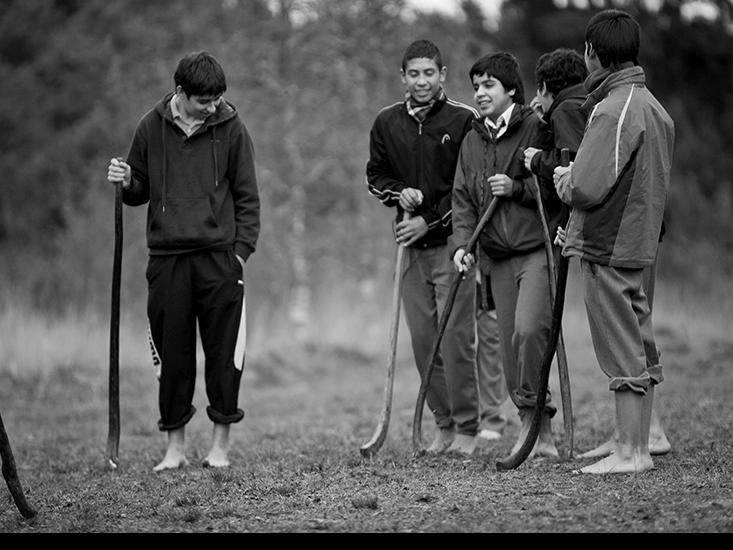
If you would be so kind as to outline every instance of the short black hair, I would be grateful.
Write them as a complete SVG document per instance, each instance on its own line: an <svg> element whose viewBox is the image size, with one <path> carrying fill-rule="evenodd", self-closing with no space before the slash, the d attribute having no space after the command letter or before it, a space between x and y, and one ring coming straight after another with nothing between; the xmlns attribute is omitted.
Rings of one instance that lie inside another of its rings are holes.
<svg viewBox="0 0 733 550"><path fill-rule="evenodd" d="M223 69L217 60L206 51L189 53L181 59L174 74L174 81L176 86L181 86L187 96L195 95L206 96L218 96L226 92L226 79Z"/></svg>
<svg viewBox="0 0 733 550"><path fill-rule="evenodd" d="M438 47L432 42L428 40L416 40L407 47L404 53L402 61L402 70L404 71L409 60L417 58L424 58L433 59L436 63L439 69L443 68L442 56Z"/></svg>
<svg viewBox="0 0 733 550"><path fill-rule="evenodd" d="M640 27L637 21L629 14L621 10L613 9L608 9L597 13L589 20L585 32L585 42L592 46L602 66L606 68L624 63L633 62L637 66L640 46Z"/></svg>
<svg viewBox="0 0 733 550"><path fill-rule="evenodd" d="M507 52L496 52L498 53L488 54L483 56L476 61L469 70L469 77L472 82L474 77L483 75L492 76L498 80L507 91L516 90L513 98L515 103L524 104L524 88L521 76L520 66L515 56Z"/></svg>
<svg viewBox="0 0 733 550"><path fill-rule="evenodd" d="M547 91L556 96L561 91L566 88L583 82L589 74L583 56L574 50L566 48L558 48L551 52L544 53L539 57L535 67L535 80L539 89L544 84Z"/></svg>

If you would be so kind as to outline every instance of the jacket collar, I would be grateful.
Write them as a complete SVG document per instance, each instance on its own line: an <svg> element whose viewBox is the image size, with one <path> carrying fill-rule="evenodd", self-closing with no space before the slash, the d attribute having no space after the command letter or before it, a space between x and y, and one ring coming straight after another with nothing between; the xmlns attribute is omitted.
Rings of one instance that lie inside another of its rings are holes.
<svg viewBox="0 0 733 550"><path fill-rule="evenodd" d="M211 116L207 117L202 125L197 131L198 132L220 124L234 117L237 112L235 107L223 98L216 110ZM168 92L163 97L155 106L155 111L159 113L161 117L173 124L173 116L169 103L175 92Z"/></svg>
<svg viewBox="0 0 733 550"><path fill-rule="evenodd" d="M627 85L645 85L645 74L643 68L639 66L633 66L615 71L611 71L605 68L595 71L588 76L584 84L589 93L583 108L591 107L599 102L603 99L616 87Z"/></svg>
<svg viewBox="0 0 733 550"><path fill-rule="evenodd" d="M556 95L553 102L543 117L544 121L549 121L552 114L559 104L569 98L577 98L585 100L587 96L586 89L584 83L579 83L563 89Z"/></svg>

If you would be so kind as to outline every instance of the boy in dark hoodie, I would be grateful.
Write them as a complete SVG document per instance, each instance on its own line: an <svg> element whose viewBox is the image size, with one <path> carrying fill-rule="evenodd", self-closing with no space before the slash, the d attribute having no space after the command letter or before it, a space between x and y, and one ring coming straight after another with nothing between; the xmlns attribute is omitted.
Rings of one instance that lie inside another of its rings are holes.
<svg viewBox="0 0 733 550"><path fill-rule="evenodd" d="M207 414L214 424L212 448L202 464L208 467L228 467L229 426L245 416L237 404L244 359L245 332L244 267L257 242L260 224L259 203L252 141L235 108L222 97L227 85L222 67L209 53L199 52L181 58L174 75L175 91L168 94L139 121L126 161L112 159L108 168L108 182L122 185L124 204L135 206L147 203L148 285L148 316L150 345L159 380L159 429L168 433L167 453L154 472L186 466L185 427L196 411L192 403L196 373L196 325L198 321L205 359L206 390L209 403Z"/></svg>
<svg viewBox="0 0 733 550"><path fill-rule="evenodd" d="M544 235L536 204L530 173L524 166L523 149L537 144L539 120L531 108L525 105L520 69L515 57L504 51L479 58L468 72L475 91L475 97L482 119L474 122L461 147L452 193L454 240L457 246L452 255L457 271L469 270L475 263L474 252L465 249L481 215L494 196L500 201L495 212L480 235L479 243L482 263L486 258L498 320L505 378L509 395L518 410L522 423L518 439L512 451L516 452L526 438L537 399L538 372L549 337L551 322L551 308ZM539 438L530 456L559 456L552 435L550 419L557 412L548 390ZM551 232L557 227L561 205L551 186L545 185L541 191Z"/></svg>
<svg viewBox="0 0 733 550"><path fill-rule="evenodd" d="M582 56L574 50L561 48L540 56L535 67L535 79L538 93L532 103L537 106L542 124L540 126L540 140L541 148L527 147L524 152L525 166L535 174L548 182L552 181L554 168L560 164L560 151L564 148L569 149L571 161L574 158L583 135L588 114L582 108L587 95L584 84L588 71Z"/></svg>

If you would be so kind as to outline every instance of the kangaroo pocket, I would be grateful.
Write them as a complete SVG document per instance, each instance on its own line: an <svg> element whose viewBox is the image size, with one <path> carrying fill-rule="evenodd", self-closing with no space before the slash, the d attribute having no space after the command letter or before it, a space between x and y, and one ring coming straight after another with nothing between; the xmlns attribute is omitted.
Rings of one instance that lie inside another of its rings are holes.
<svg viewBox="0 0 733 550"><path fill-rule="evenodd" d="M148 244L150 248L168 248L199 247L215 243L222 239L223 233L216 220L207 196L197 198L172 198L166 199L164 211L160 201L151 201L151 211L148 224Z"/></svg>

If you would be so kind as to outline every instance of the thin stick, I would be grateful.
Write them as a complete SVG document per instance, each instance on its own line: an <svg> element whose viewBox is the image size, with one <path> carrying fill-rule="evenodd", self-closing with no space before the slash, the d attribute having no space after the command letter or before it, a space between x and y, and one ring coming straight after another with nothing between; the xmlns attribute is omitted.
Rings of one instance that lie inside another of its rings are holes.
<svg viewBox="0 0 733 550"><path fill-rule="evenodd" d="M558 261L556 288L552 302L552 322L549 339L540 363L538 382L537 402L534 409L530 427L524 441L518 450L507 458L498 460L496 464L497 470L504 471L516 468L528 457L535 445L541 426L541 418L544 411L550 369L553 357L556 352L561 331L563 309L568 270L568 258L561 255ZM566 377L561 376L561 394L563 384L567 383L565 390L567 397L567 404L563 395L563 410L565 415L566 435L572 437L572 413L570 397L569 377L566 370ZM569 163L569 152L564 148L561 152L561 164L566 167ZM550 255L548 269L550 274L554 274L552 267L554 262L550 248ZM561 218L563 224L566 223L567 208L563 207ZM545 239L547 244L549 237L549 231L545 230ZM569 449L569 455L572 456L572 438ZM566 430L568 421L570 422L570 431ZM558 364L560 367L560 356L558 356ZM540 201L541 216L543 216ZM537 187L536 194L540 193ZM545 226L547 221L543 219Z"/></svg>
<svg viewBox="0 0 733 550"><path fill-rule="evenodd" d="M119 388L119 337L121 268L123 235L122 198L121 183L115 185L115 210L114 217L115 235L113 269L111 304L109 363L109 417L107 447L108 464L112 469L116 469L118 465L118 453L120 433Z"/></svg>
<svg viewBox="0 0 733 550"><path fill-rule="evenodd" d="M391 414L394 380L400 311L401 292L403 277L402 269L406 245L400 242L397 251L394 278L392 302L392 316L390 329L389 350L387 365L387 373L383 396L382 408L379 421L373 435L369 441L361 446L360 451L361 455L367 457L373 457L384 443L387 435ZM404 212L403 221L410 220L411 212Z"/></svg>
<svg viewBox="0 0 733 550"><path fill-rule="evenodd" d="M449 293L448 300L439 320L438 333L431 352L431 362L421 381L413 419L413 455L418 456L424 453L424 449L422 445L422 434L421 427L423 411L429 384L439 352L440 346L459 287L465 277L465 273L457 272L454 276ZM476 244L484 227L495 211L499 201L499 197L493 197L486 210L481 217L465 248L466 254L470 252Z"/></svg>
<svg viewBox="0 0 733 550"><path fill-rule="evenodd" d="M17 473L16 465L8 437L1 416L0 417L0 456L2 459L2 473L9 490L18 509L24 518L29 519L36 516L37 512L33 507L29 505L26 499L19 479Z"/></svg>

